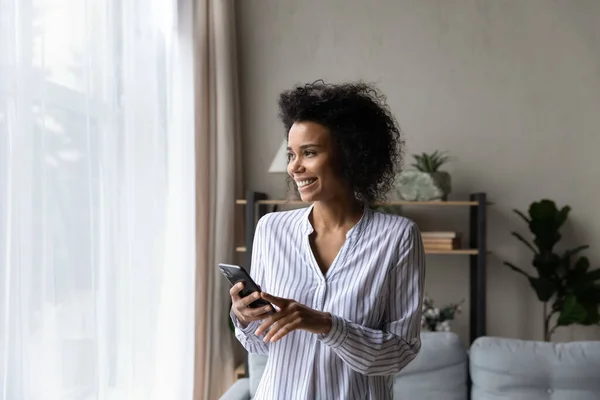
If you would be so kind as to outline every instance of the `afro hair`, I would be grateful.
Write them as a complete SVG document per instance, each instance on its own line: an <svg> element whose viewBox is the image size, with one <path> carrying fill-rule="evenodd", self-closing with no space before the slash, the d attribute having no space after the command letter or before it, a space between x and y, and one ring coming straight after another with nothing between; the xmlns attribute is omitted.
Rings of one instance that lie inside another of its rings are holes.
<svg viewBox="0 0 600 400"><path fill-rule="evenodd" d="M336 84L328 84L321 80L297 87L279 94L279 115L286 130L286 139L292 125L296 122L313 122L325 126L331 134L338 153L342 177L353 191L357 199L368 204L384 200L395 181L396 175L401 166L404 144L399 126L386 103L386 99L373 85L362 82L355 82Z"/></svg>

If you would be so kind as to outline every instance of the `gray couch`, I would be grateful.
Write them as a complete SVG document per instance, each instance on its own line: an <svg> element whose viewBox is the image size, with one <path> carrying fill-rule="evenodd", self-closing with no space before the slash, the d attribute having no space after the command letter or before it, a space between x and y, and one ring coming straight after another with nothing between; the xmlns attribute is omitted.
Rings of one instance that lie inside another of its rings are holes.
<svg viewBox="0 0 600 400"><path fill-rule="evenodd" d="M406 368L396 375L394 382L394 399L442 400L464 400L469 398L468 378L472 381L470 394L472 400L600 400L600 341L561 343L551 343L492 337L482 337L476 340L467 351L454 333L422 332L422 351ZM240 379L222 396L220 400L249 400L253 398L266 362L267 357L249 354L249 378Z"/></svg>

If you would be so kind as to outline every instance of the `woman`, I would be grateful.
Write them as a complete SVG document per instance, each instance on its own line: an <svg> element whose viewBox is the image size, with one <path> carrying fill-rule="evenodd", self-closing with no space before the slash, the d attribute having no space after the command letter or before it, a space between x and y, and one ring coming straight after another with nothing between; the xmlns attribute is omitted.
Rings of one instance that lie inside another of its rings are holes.
<svg viewBox="0 0 600 400"><path fill-rule="evenodd" d="M268 361L254 399L378 399L392 399L393 376L414 359L420 349L420 330L425 264L420 233L415 223L404 217L376 212L369 207L376 201L384 198L393 183L402 153L400 131L383 98L371 87L364 83L333 85L318 82L283 92L279 99L280 114L286 129L288 144L288 174L296 184L302 200L310 204L309 208L267 214L258 221L253 247L251 274L264 292L240 299L241 283L232 287L230 294L233 302L231 316L236 328L236 337L249 352L268 355ZM270 314L271 308L251 308L247 306L260 297L274 305L276 312Z"/></svg>

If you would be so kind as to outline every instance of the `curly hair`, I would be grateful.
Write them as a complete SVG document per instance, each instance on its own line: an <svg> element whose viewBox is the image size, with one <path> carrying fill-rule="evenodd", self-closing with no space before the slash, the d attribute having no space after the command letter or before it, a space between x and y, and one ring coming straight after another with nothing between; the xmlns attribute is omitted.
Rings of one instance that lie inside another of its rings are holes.
<svg viewBox="0 0 600 400"><path fill-rule="evenodd" d="M332 136L339 158L342 177L353 191L356 198L368 204L383 200L392 187L403 160L404 143L400 129L386 102L386 97L377 91L373 85L362 82L331 84L319 81L285 91L279 95L279 116L285 126L287 139L291 127L295 122L308 121L317 123L326 127Z"/></svg>

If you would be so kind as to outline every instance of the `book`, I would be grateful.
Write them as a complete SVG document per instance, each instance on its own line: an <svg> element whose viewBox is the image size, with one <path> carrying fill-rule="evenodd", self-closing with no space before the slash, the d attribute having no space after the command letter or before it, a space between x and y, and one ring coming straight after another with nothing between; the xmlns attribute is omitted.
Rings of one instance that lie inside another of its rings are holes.
<svg viewBox="0 0 600 400"><path fill-rule="evenodd" d="M423 245L425 249L445 250L449 250L461 248L461 242L460 237L448 238L438 238L436 237L432 238L424 237L422 239Z"/></svg>
<svg viewBox="0 0 600 400"><path fill-rule="evenodd" d="M433 231L430 231L426 232L421 232L421 235L423 239L428 238L455 238L460 237L460 234L457 232L434 231Z"/></svg>

